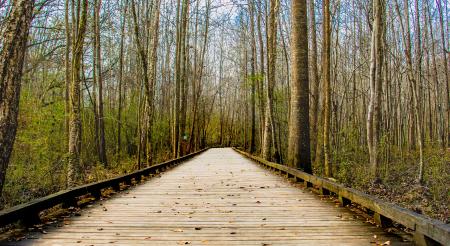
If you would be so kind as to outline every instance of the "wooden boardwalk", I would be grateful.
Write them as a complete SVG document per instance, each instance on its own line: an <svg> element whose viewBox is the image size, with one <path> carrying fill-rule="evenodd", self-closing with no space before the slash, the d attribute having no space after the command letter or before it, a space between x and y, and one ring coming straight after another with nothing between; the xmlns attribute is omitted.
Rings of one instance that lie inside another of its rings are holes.
<svg viewBox="0 0 450 246"><path fill-rule="evenodd" d="M406 245L397 237L388 234L357 216L347 209L338 206L328 199L323 199L307 190L299 188L284 179L264 169L230 149L212 149L161 175L105 201L97 202L94 206L82 210L81 215L68 219L63 227L52 229L45 234L39 234L37 238L13 243L0 243L0 245L163 245L258 245L380 245L384 243L391 245Z"/></svg>

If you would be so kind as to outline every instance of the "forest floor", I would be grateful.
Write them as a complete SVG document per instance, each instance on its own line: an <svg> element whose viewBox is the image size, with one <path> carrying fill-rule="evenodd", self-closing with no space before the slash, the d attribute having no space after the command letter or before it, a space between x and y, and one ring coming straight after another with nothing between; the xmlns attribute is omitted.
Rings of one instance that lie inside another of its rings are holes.
<svg viewBox="0 0 450 246"><path fill-rule="evenodd" d="M385 201L393 203L416 212L450 224L450 149L445 151L439 148L429 149L425 150L425 170L424 181L421 185L417 181L418 168L417 161L417 153L408 153L404 152L401 158L393 158L388 165L383 166L382 183L376 183L368 182L367 173L360 171L367 166L360 165L352 170L349 170L337 180L347 186L358 189L364 192L375 196Z"/></svg>

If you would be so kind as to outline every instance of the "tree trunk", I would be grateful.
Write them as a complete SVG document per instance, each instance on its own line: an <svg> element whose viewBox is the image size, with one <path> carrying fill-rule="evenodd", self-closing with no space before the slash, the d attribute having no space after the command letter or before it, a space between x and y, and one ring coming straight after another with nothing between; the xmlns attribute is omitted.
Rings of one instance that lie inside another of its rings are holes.
<svg viewBox="0 0 450 246"><path fill-rule="evenodd" d="M146 139L148 143L146 150L146 158L147 166L151 166L153 155L151 145L151 141L152 136L153 114L153 86L152 82L151 77L152 76L149 71L149 63L147 53L144 47L140 38L140 33L139 23L137 22L136 5L134 0L132 0L132 12L134 28L134 34L139 56L140 62L142 67L142 71L144 79L144 85L146 98L147 108L146 120L147 126L147 130ZM159 27L159 15L156 21ZM159 5L157 8L159 12ZM152 69L150 67L150 72ZM154 65L152 62L152 66ZM151 44L154 45L154 43Z"/></svg>
<svg viewBox="0 0 450 246"><path fill-rule="evenodd" d="M97 78L98 88L97 112L98 114L98 149L99 161L105 166L107 166L106 145L105 134L104 119L103 96L103 84L102 67L101 54L100 21L100 15L102 0L94 0L94 23L95 31L94 29L95 37L95 50L96 62L95 66Z"/></svg>
<svg viewBox="0 0 450 246"><path fill-rule="evenodd" d="M311 164L309 129L309 87L308 64L308 47L307 8L306 0L293 0L291 9L292 13L291 50L291 97L290 110L291 114L289 123L288 154L288 165L294 167L302 169L308 173L312 173Z"/></svg>
<svg viewBox="0 0 450 246"><path fill-rule="evenodd" d="M418 139L412 139L412 141L417 141L419 148L419 171L417 180L419 183L423 183L424 166L423 151L423 147L422 130L420 122L420 112L418 102L418 96L416 80L413 73L412 55L411 48L411 38L409 20L409 11L408 0L404 0L404 5L405 23L404 25L401 18L401 14L399 9L397 0L396 1L396 11L400 18L400 22L403 35L404 45L404 51L406 59L408 81L409 81L412 98L412 111L413 109L412 121L414 122L416 134L415 137Z"/></svg>
<svg viewBox="0 0 450 246"><path fill-rule="evenodd" d="M149 82L149 91L148 95L151 98L148 100L149 106L148 104L149 109L148 116L149 117L148 124L148 134L151 134L148 136L148 140L147 153L151 156L147 156L147 164L148 166L152 165L153 159L153 153L154 151L152 147L152 136L154 113L154 90L156 83L156 68L158 59L157 58L157 53L159 41L159 33L160 11L160 0L156 0L155 4L156 6L153 16L154 20L152 28L153 32L152 34L151 51L151 56Z"/></svg>
<svg viewBox="0 0 450 246"><path fill-rule="evenodd" d="M259 74L257 82L258 86L259 104L260 118L260 141L261 145L260 150L262 153L262 145L264 140L265 122L265 103L266 103L264 99L265 97L264 89L265 71L264 66L265 68L264 49L264 45L262 33L262 23L261 25L262 19L261 21L262 12L260 4L259 5L257 17L257 25L258 37L260 53L260 74Z"/></svg>
<svg viewBox="0 0 450 246"><path fill-rule="evenodd" d="M317 41L316 32L315 9L314 0L309 0L310 34L311 43L310 68L311 68L309 81L312 88L312 92L311 97L312 97L311 112L311 145L313 148L313 156L315 156L316 150L316 144L318 140L317 131L318 131L319 113L319 98L320 96L319 91L320 83L317 64Z"/></svg>
<svg viewBox="0 0 450 246"><path fill-rule="evenodd" d="M323 108L324 106L323 133L323 142L324 160L324 164L325 176L332 177L332 170L330 154L330 135L331 105L331 89L330 82L331 78L330 74L331 70L330 64L331 50L331 31L330 8L330 0L324 0L323 5L323 36L324 34L323 43L322 68L322 76L324 88L324 101Z"/></svg>
<svg viewBox="0 0 450 246"><path fill-rule="evenodd" d="M449 71L450 69L447 56L448 51L446 47L446 40L445 29L444 21L443 19L444 13L442 10L443 7L440 0L436 0L436 4L438 9L439 17L440 29L441 39L443 54L442 64L444 72L445 92L445 110L446 112L444 116L444 124L442 138L443 147L444 149L449 147L450 139L450 131L449 133L450 125L450 91Z"/></svg>
<svg viewBox="0 0 450 246"><path fill-rule="evenodd" d="M121 33L119 53L119 69L118 88L119 92L118 93L118 99L117 132L117 144L116 149L117 159L117 163L120 164L121 144L122 117L122 93L123 81L124 59L124 47L125 29L125 25L128 6L128 0L125 0L122 7L123 7L123 13L121 27Z"/></svg>
<svg viewBox="0 0 450 246"><path fill-rule="evenodd" d="M251 72L250 80L251 86L251 130L250 149L250 153L254 153L256 150L256 82L257 84L256 75L256 46L255 29L254 16L255 12L255 8L253 0L249 0L249 6L250 24L251 46L250 68Z"/></svg>
<svg viewBox="0 0 450 246"><path fill-rule="evenodd" d="M384 7L383 6L383 0L373 0L373 6L374 16L372 28L371 58L369 82L370 88L370 94L367 121L367 141L369 152L370 165L371 173L376 182L379 182L380 175L379 174L379 158L378 154L379 134L380 108L382 76L383 54L382 46L383 18Z"/></svg>
<svg viewBox="0 0 450 246"><path fill-rule="evenodd" d="M68 165L68 170L67 183L69 187L76 186L80 173L81 134L81 107L80 102L81 98L80 85L82 81L81 72L82 74L82 61L84 40L86 29L88 5L88 0L83 0L81 4L83 6L79 6L81 13L80 19L75 23L79 23L76 29L76 36L74 36L74 40L72 52L72 78L70 92L70 107L71 105L69 124L69 142Z"/></svg>
<svg viewBox="0 0 450 246"><path fill-rule="evenodd" d="M65 56L65 132L68 136L69 130L69 118L70 104L69 93L71 80L70 61L71 38L72 25L69 21L69 4L70 0L66 0L65 3L65 35L66 39Z"/></svg>
<svg viewBox="0 0 450 246"><path fill-rule="evenodd" d="M14 1L10 15L4 22L3 40L0 55L0 147L0 196L4 185L6 173L14 143L17 129L17 118L19 110L20 91L24 60L26 51L29 31L33 16L34 0L18 0Z"/></svg>
<svg viewBox="0 0 450 246"><path fill-rule="evenodd" d="M184 155L185 137L186 133L185 132L186 125L187 103L188 90L189 56L189 42L188 23L190 4L190 0L185 0L183 6L182 14L181 37L180 50L181 48L180 60L181 58L180 65L180 88L181 92L180 97L180 114L178 153L180 155Z"/></svg>
<svg viewBox="0 0 450 246"><path fill-rule="evenodd" d="M271 160L271 152L273 141L274 136L273 123L273 93L275 85L275 81L276 77L275 75L276 55L277 33L277 21L279 4L278 0L271 0L270 9L268 31L268 60L268 76L267 97L266 95L267 100L265 120L264 133L262 149L262 155L264 159Z"/></svg>

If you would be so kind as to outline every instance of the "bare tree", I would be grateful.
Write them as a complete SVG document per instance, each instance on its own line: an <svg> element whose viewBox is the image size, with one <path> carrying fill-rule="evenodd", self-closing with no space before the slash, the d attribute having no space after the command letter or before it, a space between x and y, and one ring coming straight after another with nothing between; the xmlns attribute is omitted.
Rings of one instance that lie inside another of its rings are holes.
<svg viewBox="0 0 450 246"><path fill-rule="evenodd" d="M0 147L0 194L2 192L8 165L16 135L17 127L17 120L19 109L19 104L21 84L23 69L24 59L27 46L28 34L33 16L34 0L19 0L14 1L11 12L4 25L3 38L0 54Z"/></svg>
<svg viewBox="0 0 450 246"><path fill-rule="evenodd" d="M380 107L382 79L383 53L382 41L383 31L383 19L384 5L383 0L373 0L373 17L371 49L370 76L369 75L370 92L369 105L367 119L367 140L369 152L370 163L372 175L375 179L378 183L380 178L378 167L379 163L378 158L378 153L379 137Z"/></svg>
<svg viewBox="0 0 450 246"><path fill-rule="evenodd" d="M269 17L268 30L268 35L267 39L268 45L267 49L268 51L268 57L267 62L268 66L268 73L267 94L266 98L267 100L265 120L264 127L264 132L262 148L262 154L263 158L267 159L271 159L271 150L273 145L274 139L274 133L273 110L273 93L275 85L275 78L276 80L275 71L276 55L277 33L277 18L278 14L279 4L278 0L271 0Z"/></svg>
<svg viewBox="0 0 450 246"><path fill-rule="evenodd" d="M70 186L75 186L81 173L80 168L81 140L81 103L80 88L82 80L82 61L84 40L87 22L88 0L84 0L77 6L80 12L80 19L73 23L77 23L75 35L73 36L72 57L72 68L71 70L72 76L70 92L70 105L69 128L69 143L67 184Z"/></svg>
<svg viewBox="0 0 450 246"><path fill-rule="evenodd" d="M311 164L309 129L309 86L308 63L308 36L307 7L306 0L292 0L292 22L291 55L291 95L290 112L291 112L289 125L288 166L302 168L306 173L312 173Z"/></svg>
<svg viewBox="0 0 450 246"><path fill-rule="evenodd" d="M104 118L103 95L103 87L102 64L101 48L100 19L100 15L102 0L94 0L94 40L94 53L95 57L94 62L94 68L96 77L95 79L98 85L98 97L97 104L98 124L98 150L99 160L103 165L107 166L106 146L105 133Z"/></svg>
<svg viewBox="0 0 450 246"><path fill-rule="evenodd" d="M330 86L331 79L330 75L331 71L330 61L331 53L331 29L330 6L330 0L324 0L323 5L323 40L322 63L322 77L324 88L323 87L324 93L323 102L324 112L323 135L324 164L325 176L330 177L332 176L332 171L330 149L330 138L331 104L331 84Z"/></svg>

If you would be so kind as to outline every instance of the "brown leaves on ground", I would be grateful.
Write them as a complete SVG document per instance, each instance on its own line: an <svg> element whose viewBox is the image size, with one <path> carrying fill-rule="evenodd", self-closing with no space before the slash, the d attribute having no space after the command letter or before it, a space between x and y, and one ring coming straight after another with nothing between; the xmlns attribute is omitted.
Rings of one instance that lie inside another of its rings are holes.
<svg viewBox="0 0 450 246"><path fill-rule="evenodd" d="M413 180L399 177L399 181L401 182L395 183L390 182L386 184L381 183L375 184L370 184L367 190L368 194L374 195L386 201L397 204L420 214L423 214L448 223L450 219L450 213L448 205L444 202L440 203L435 200L432 193L426 185L422 185Z"/></svg>

